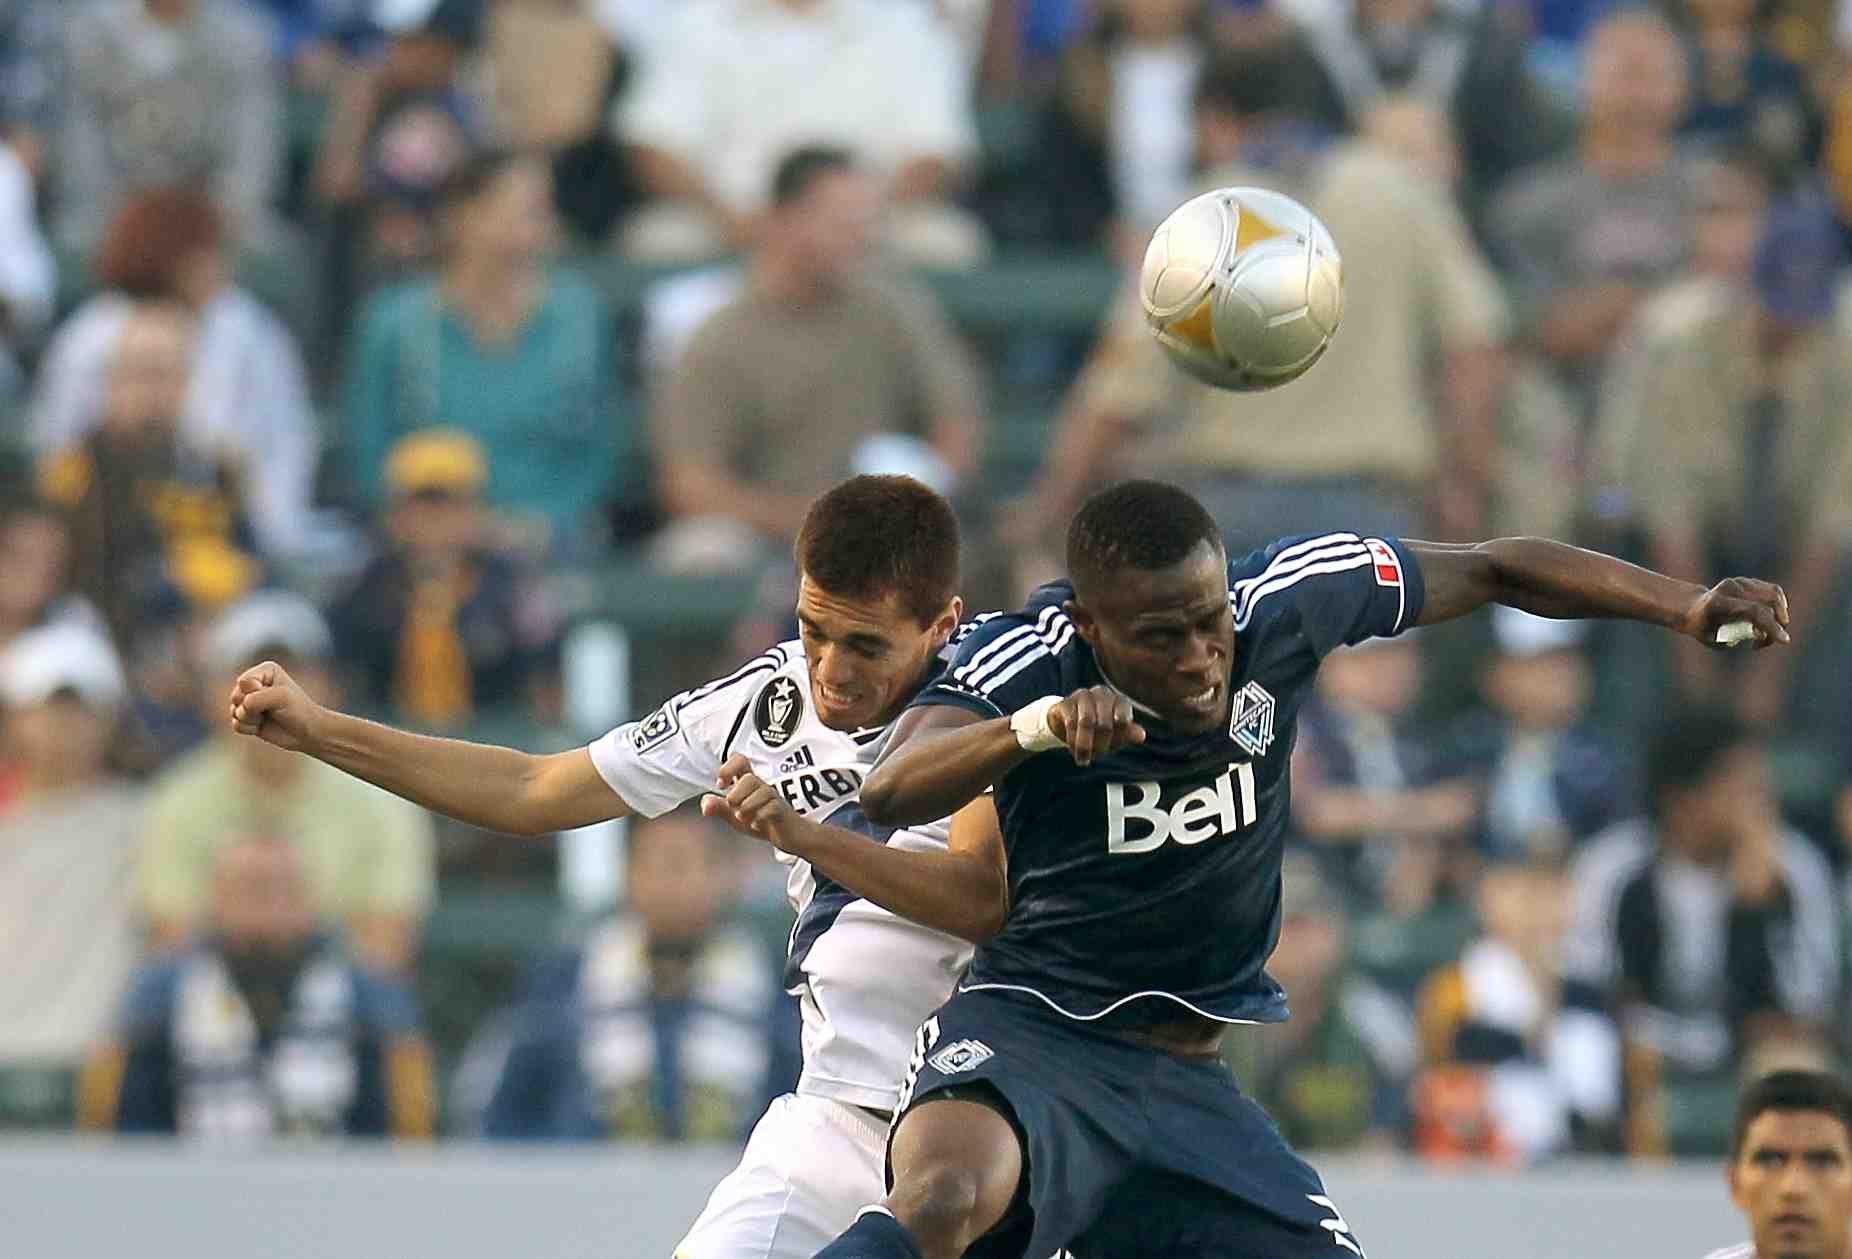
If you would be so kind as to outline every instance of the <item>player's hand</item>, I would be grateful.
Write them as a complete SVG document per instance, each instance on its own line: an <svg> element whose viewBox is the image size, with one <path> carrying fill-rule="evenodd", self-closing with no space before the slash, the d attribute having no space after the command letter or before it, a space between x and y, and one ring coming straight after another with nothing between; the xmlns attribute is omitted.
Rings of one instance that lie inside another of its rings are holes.
<svg viewBox="0 0 1852 1259"><path fill-rule="evenodd" d="M1075 764L1084 766L1124 747L1144 742L1147 732L1135 719L1131 700L1112 688L1100 685L1075 692L1048 711L1049 729L1067 744Z"/></svg>
<svg viewBox="0 0 1852 1259"><path fill-rule="evenodd" d="M781 851L796 855L804 821L778 791L753 773L749 761L743 756L733 756L721 766L717 776L717 792L702 796L701 809L704 816L721 820L742 834L770 843Z"/></svg>
<svg viewBox="0 0 1852 1259"><path fill-rule="evenodd" d="M230 695L229 712L232 726L238 733L256 737L286 750L308 752L315 747L315 733L325 712L277 663L267 661L247 669L235 682Z"/></svg>
<svg viewBox="0 0 1852 1259"><path fill-rule="evenodd" d="M1733 622L1748 622L1755 631L1753 646L1758 649L1777 643L1786 644L1791 641L1788 631L1789 609L1785 592L1776 584L1752 578L1727 578L1696 598L1676 626L1677 630L1709 646L1717 647L1717 630Z"/></svg>

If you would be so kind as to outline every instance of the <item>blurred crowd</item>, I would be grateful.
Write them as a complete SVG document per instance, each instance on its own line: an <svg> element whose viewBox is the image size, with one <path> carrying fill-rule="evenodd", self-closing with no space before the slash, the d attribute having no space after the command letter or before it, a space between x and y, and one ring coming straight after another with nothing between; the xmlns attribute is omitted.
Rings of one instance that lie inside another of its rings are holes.
<svg viewBox="0 0 1852 1259"><path fill-rule="evenodd" d="M0 982L0 1127L531 1139L734 1139L795 1076L796 1019L779 985L780 883L760 857L685 813L629 831L615 905L556 914L554 846L471 834L319 766L224 730L222 699L242 667L277 658L319 698L415 727L542 743L596 735L568 644L615 584L657 631L627 664L636 712L787 632L790 538L809 499L851 471L908 471L952 496L967 526L967 606L1002 607L1057 569L1060 527L1091 487L1134 470L1188 485L1240 548L1331 526L1455 541L1523 532L1576 540L1703 583L1745 572L1786 585L1796 647L1746 658L1636 627L1552 623L1513 612L1337 653L1301 729L1278 975L1292 993L1292 1022L1230 1035L1230 1063L1296 1143L1524 1163L1570 1151L1716 1153L1740 1074L1852 1050L1845 942L1852 896L1852 304L1843 300L1852 207L1852 3L1783 0L0 0L0 938L21 951ZM1283 189L1317 210L1345 256L1345 326L1315 372L1267 395L1215 393L1168 367L1146 334L1129 284L1152 226L1196 190L1238 182ZM1096 276L1118 277L1082 332L1049 311ZM745 591L717 623L696 595Z"/></svg>

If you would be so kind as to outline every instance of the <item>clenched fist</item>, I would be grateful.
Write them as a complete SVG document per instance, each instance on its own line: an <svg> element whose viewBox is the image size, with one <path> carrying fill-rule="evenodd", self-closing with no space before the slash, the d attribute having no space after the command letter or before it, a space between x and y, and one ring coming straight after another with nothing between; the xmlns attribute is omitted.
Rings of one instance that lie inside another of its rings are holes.
<svg viewBox="0 0 1852 1259"><path fill-rule="evenodd" d="M324 711L276 662L267 661L247 669L235 682L231 692L229 707L232 726L238 733L253 736L289 751L308 752L315 746L316 731Z"/></svg>
<svg viewBox="0 0 1852 1259"><path fill-rule="evenodd" d="M1110 686L1098 685L1074 692L1049 710L1047 717L1049 729L1066 743L1075 763L1084 766L1126 746L1144 742L1147 732L1136 720L1131 700Z"/></svg>
<svg viewBox="0 0 1852 1259"><path fill-rule="evenodd" d="M701 809L704 816L722 820L745 835L768 842L783 852L803 856L797 851L806 823L777 790L755 775L746 756L734 756L721 765L717 778L719 792L702 796Z"/></svg>

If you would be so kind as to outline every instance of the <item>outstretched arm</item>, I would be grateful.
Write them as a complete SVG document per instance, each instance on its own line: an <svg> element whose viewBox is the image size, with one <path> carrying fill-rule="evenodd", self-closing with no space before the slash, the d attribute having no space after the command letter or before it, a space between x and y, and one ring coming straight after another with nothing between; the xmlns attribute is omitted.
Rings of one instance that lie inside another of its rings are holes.
<svg viewBox="0 0 1852 1259"><path fill-rule="evenodd" d="M1136 722L1130 700L1107 686L1094 686L1058 700L1046 696L1011 716L987 719L969 710L949 705L929 705L911 709L902 716L889 745L864 785L859 799L868 818L883 825L913 825L954 814L1032 756L1059 751L1083 766L1128 744L1144 741L1144 728Z"/></svg>
<svg viewBox="0 0 1852 1259"><path fill-rule="evenodd" d="M1708 589L1598 553L1542 538L1508 538L1472 544L1406 542L1420 564L1427 594L1417 624L1426 625L1457 618L1490 603L1503 604L1555 619L1620 618L1658 625L1715 646L1719 629L1736 622L1746 622L1753 628L1755 647L1789 642L1787 597L1778 585L1752 578L1730 578Z"/></svg>
<svg viewBox="0 0 1852 1259"><path fill-rule="evenodd" d="M230 719L236 731L311 756L421 806L478 827L507 834L540 835L630 815L631 807L602 779L585 748L540 757L512 749L412 734L326 708L313 700L278 664L267 662L247 670L236 682L230 700Z"/></svg>
<svg viewBox="0 0 1852 1259"><path fill-rule="evenodd" d="M753 774L745 757L734 757L721 767L718 785L723 793L703 797L702 812L805 861L852 892L904 918L979 944L1000 931L1008 906L1005 858L995 806L987 796L973 801L952 818L948 849L925 851L871 841L867 836L803 818L772 788Z"/></svg>

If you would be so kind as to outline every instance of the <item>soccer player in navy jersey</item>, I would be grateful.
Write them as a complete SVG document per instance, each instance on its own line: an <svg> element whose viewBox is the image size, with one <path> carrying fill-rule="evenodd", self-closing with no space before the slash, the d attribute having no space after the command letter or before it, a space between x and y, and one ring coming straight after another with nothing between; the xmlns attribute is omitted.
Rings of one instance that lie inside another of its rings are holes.
<svg viewBox="0 0 1852 1259"><path fill-rule="evenodd" d="M1000 828L961 826L946 850L921 854L860 842L797 815L741 763L725 764L706 810L768 840L878 903L905 882L927 880L993 912L994 935L980 945L954 996L921 1028L889 1145L890 1192L821 1253L819 1259L1034 1259L1065 1247L1079 1259L1336 1259L1364 1253L1311 1167L1296 1156L1218 1060L1227 1025L1287 1018L1286 995L1264 969L1279 934L1281 862L1295 721L1322 658L1337 646L1458 617L1493 602L1556 618L1619 617L1649 622L1714 643L1725 624L1748 622L1758 646L1788 641L1786 595L1769 582L1733 578L1708 590L1562 543L1530 538L1447 545L1336 533L1284 541L1231 563L1211 516L1180 488L1136 480L1099 492L1076 513L1066 540L1070 578L1039 589L1020 613L989 618L962 639L949 671L914 700L860 795L866 817L890 827L950 815L992 790Z"/></svg>

